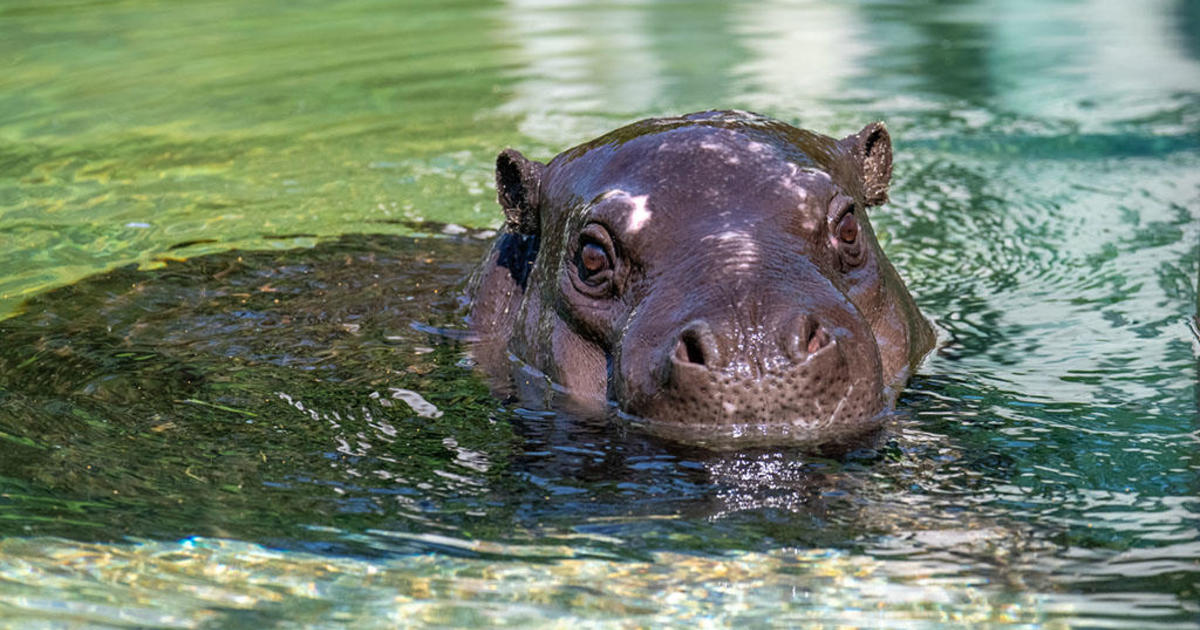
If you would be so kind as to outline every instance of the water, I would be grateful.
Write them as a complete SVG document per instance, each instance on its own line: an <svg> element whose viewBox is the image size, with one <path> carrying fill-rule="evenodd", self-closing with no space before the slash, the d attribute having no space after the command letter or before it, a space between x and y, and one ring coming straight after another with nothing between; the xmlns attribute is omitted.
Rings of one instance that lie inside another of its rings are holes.
<svg viewBox="0 0 1200 630"><path fill-rule="evenodd" d="M333 3L6 2L0 9L0 315L0 627L801 626L948 626L1200 627L1200 332L1195 321L1200 252L1200 13L1195 2L738 3L366 2ZM462 361L462 347L426 327L459 325L457 290L500 220L490 185L493 155L511 145L538 159L638 118L716 107L748 108L834 135L854 132L871 119L886 119L897 145L892 203L872 216L885 248L942 338L900 399L896 422L880 445L834 461L774 448L715 454L496 400Z"/></svg>

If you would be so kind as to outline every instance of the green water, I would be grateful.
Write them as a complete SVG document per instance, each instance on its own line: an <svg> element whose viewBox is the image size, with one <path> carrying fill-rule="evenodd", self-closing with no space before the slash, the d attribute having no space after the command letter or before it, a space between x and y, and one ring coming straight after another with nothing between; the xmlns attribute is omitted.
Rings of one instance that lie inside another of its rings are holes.
<svg viewBox="0 0 1200 630"><path fill-rule="evenodd" d="M847 626L1200 627L1200 335L1195 322L1200 261L1200 10L1194 2L536 2L128 2L0 2L0 572L0 627L202 628L475 626L574 627ZM493 398L463 360L463 346L424 327L459 325L457 290L500 220L490 182L493 156L508 145L540 159L634 119L716 107L751 109L836 136L885 119L897 145L892 199L871 221L942 341L902 395L888 437L875 447L835 461L778 449L713 454Z"/></svg>

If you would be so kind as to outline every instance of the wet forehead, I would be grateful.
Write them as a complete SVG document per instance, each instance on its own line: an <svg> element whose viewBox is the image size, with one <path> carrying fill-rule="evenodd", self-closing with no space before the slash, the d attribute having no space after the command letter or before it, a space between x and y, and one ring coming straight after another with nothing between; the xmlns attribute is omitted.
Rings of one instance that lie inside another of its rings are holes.
<svg viewBox="0 0 1200 630"><path fill-rule="evenodd" d="M802 167L816 168L816 163L796 147L773 136L715 127L692 127L678 129L663 133L646 135L617 149L615 153L619 161L630 160L639 163L639 171L651 173L659 177L668 176L675 171L694 174L698 171L709 171L710 176L724 173L746 175L755 170L765 169L774 171L791 165L795 170Z"/></svg>
<svg viewBox="0 0 1200 630"><path fill-rule="evenodd" d="M804 159L777 145L723 129L702 129L701 133L667 134L635 147L623 147L632 155L613 155L620 169L606 168L605 176L597 179L592 211L613 228L631 235L665 232L699 234L745 232L747 228L767 223L793 231L816 230L836 189L829 175Z"/></svg>

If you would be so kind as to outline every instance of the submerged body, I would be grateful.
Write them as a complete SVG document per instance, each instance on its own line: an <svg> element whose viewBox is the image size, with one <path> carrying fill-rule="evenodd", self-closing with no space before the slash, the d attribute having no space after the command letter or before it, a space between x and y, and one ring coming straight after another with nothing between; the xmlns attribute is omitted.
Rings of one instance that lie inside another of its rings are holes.
<svg viewBox="0 0 1200 630"><path fill-rule="evenodd" d="M484 369L499 377L511 372L510 355L544 373L577 400L609 401L656 432L682 440L711 444L783 442L817 445L851 440L877 428L914 364L933 346L933 332L876 242L865 208L885 203L891 171L891 141L882 123L840 140L744 112L703 112L682 117L644 120L567 151L543 165L509 149L498 156L496 180L506 225L472 284L471 326L479 339L475 354Z"/></svg>

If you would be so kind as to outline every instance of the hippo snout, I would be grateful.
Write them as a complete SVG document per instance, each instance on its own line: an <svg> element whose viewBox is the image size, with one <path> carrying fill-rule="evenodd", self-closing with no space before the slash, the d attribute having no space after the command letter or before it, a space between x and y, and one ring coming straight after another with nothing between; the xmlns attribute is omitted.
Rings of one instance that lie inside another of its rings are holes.
<svg viewBox="0 0 1200 630"><path fill-rule="evenodd" d="M792 428L797 435L819 431L828 438L837 439L833 434L857 435L877 424L884 405L879 359L868 331L856 331L857 326L838 326L806 312L781 318L779 323L731 333L705 319L690 319L661 352L648 380L632 378L628 382L645 384L646 391L628 392L629 414L655 419L656 429L666 433L729 435L744 438L759 432L777 438Z"/></svg>

